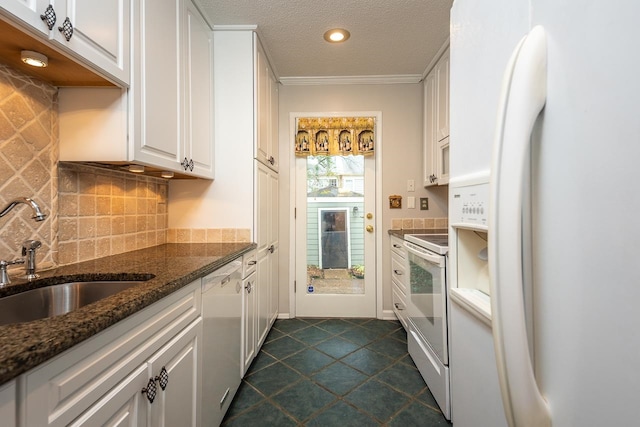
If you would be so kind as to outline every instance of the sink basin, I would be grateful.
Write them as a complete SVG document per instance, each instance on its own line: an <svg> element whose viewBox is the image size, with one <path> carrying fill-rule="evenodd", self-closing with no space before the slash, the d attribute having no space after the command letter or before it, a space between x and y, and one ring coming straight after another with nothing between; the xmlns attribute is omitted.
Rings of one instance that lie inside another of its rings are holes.
<svg viewBox="0 0 640 427"><path fill-rule="evenodd" d="M0 298L0 325L4 325L31 321L61 315L115 294L119 292L143 283L143 281L92 281L88 282L77 282L58 284L30 290L6 297Z"/></svg>

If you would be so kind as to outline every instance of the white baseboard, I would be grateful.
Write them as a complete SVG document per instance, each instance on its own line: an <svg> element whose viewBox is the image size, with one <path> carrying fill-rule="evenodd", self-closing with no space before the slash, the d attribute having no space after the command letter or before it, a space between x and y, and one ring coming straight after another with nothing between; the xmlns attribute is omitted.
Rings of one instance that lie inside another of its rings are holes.
<svg viewBox="0 0 640 427"><path fill-rule="evenodd" d="M398 320L393 310L383 310L382 315L382 320Z"/></svg>
<svg viewBox="0 0 640 427"><path fill-rule="evenodd" d="M289 313L278 313L277 319L289 319L291 318Z"/></svg>

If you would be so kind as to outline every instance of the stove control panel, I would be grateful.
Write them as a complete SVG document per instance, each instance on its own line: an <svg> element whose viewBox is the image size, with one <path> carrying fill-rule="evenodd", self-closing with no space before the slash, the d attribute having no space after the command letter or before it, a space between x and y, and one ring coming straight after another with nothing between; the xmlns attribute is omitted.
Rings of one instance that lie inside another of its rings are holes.
<svg viewBox="0 0 640 427"><path fill-rule="evenodd" d="M450 215L450 222L452 226L475 228L486 230L488 226L489 188L488 182L468 185L450 188L452 200Z"/></svg>

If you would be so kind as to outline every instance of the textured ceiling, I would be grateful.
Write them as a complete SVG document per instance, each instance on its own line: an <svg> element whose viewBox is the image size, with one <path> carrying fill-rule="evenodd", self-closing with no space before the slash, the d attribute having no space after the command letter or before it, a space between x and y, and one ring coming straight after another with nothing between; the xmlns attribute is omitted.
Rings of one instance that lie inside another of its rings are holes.
<svg viewBox="0 0 640 427"><path fill-rule="evenodd" d="M279 77L391 76L408 75L421 75L449 36L449 13L453 0L195 0L213 25L257 25L267 52ZM323 35L326 30L338 27L351 31L351 38L342 44L331 45L324 41Z"/></svg>

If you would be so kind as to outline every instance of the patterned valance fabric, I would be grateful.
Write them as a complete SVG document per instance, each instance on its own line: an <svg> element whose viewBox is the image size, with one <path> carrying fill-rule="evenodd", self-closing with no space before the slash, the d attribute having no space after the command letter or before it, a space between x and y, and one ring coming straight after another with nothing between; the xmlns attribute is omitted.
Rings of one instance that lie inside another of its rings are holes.
<svg viewBox="0 0 640 427"><path fill-rule="evenodd" d="M371 117L333 117L329 118L297 118L295 149L296 156L320 156L343 155L373 155L375 143L375 119Z"/></svg>

